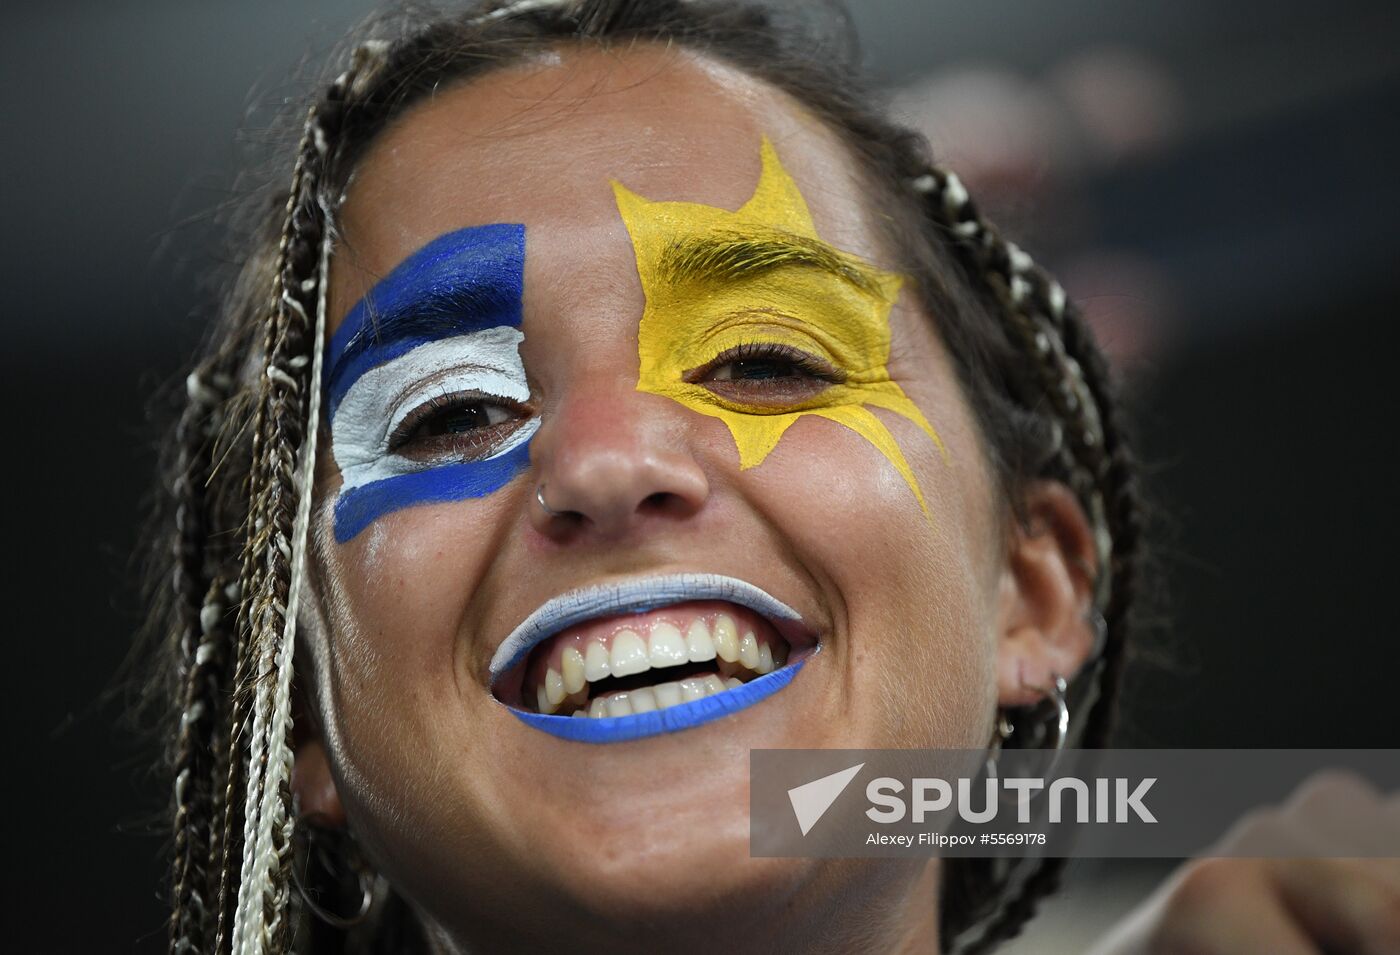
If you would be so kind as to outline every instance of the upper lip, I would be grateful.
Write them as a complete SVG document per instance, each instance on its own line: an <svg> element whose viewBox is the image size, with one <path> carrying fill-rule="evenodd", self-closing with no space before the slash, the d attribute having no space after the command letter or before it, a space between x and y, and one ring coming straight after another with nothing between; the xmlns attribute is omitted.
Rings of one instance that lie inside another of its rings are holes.
<svg viewBox="0 0 1400 955"><path fill-rule="evenodd" d="M490 680L494 682L524 659L536 645L565 629L588 620L619 614L640 613L681 602L695 600L726 600L753 610L776 624L783 621L801 622L801 614L752 583L731 576L694 572L637 577L574 589L551 598L526 617L498 646L489 666Z"/></svg>

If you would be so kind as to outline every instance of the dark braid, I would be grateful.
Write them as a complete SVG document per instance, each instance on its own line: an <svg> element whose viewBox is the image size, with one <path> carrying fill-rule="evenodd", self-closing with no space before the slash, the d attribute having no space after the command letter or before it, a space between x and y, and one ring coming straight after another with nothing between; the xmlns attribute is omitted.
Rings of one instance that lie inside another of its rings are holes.
<svg viewBox="0 0 1400 955"><path fill-rule="evenodd" d="M1100 562L1098 603L1104 606L1105 640L1100 657L1084 668L1079 679L1093 684L1077 695L1087 704L1077 715L1077 744L1091 749L1106 744L1124 662L1128 616L1134 594L1141 521L1134 460L1126 438L1105 361L1081 317L1057 283L982 218L955 175L934 168L912 180L916 191L925 195L928 219L943 233L970 273L983 279L998 302L1054 411L1053 442L1059 476L1075 490L1096 529ZM1057 889L1065 862L1064 858L1039 859L1002 906L959 951L976 955L1018 935L1043 898ZM1009 882L1005 876L995 877L995 860L961 860L963 879ZM945 941L951 948L957 932L945 911ZM965 884L952 890L967 897L983 894Z"/></svg>
<svg viewBox="0 0 1400 955"><path fill-rule="evenodd" d="M1075 309L1066 311L1063 328L1065 351L1078 362L1101 413L1106 461L1103 479L1107 519L1114 538L1109 570L1113 586L1104 615L1107 639L1099 662L1085 667L1089 680L1097 673L1097 687L1088 687L1087 706L1078 718L1083 729L1076 744L1088 749L1106 746L1113 727L1113 713L1127 657L1127 640L1138 583L1142 527L1142 507L1137 484L1135 459L1124 437L1119 406L1109 399L1111 387L1104 360ZM1003 941L1016 937L1035 913L1040 901L1057 890L1066 860L1062 858L1042 859L1004 906L982 929L979 937L962 950L970 955L988 951Z"/></svg>
<svg viewBox="0 0 1400 955"><path fill-rule="evenodd" d="M172 892L176 901L170 928L171 951L206 951L213 937L208 929L219 882L217 841L225 768L220 740L226 733L231 658L228 609L235 603L230 562L219 542L224 500L207 492L218 468L222 435L228 420L238 351L222 347L186 378L186 407L175 430L172 492L175 499L173 568L170 606L174 644L178 651L175 696L180 709L171 757L174 779Z"/></svg>
<svg viewBox="0 0 1400 955"><path fill-rule="evenodd" d="M204 945L202 930L207 893L208 830L210 825L207 731L214 718L215 690L207 676L215 650L206 642L219 624L214 613L205 613L207 594L204 544L207 538L204 489L209 473L206 448L212 436L211 411L221 399L199 370L187 378L188 403L176 428L177 461L172 491L176 501L174 570L172 578L173 607L179 643L179 675L185 686L173 760L175 774L173 826L175 837L172 883L176 904L170 926L170 940L172 951L200 951Z"/></svg>
<svg viewBox="0 0 1400 955"><path fill-rule="evenodd" d="M529 0L512 4L480 3L456 16L391 15L369 29L395 37L356 46L349 70L332 82L306 115L290 188L280 199L225 311L226 326L190 386L190 404L177 429L172 657L179 676L181 716L171 755L175 778L172 951L232 951L237 931L252 931L251 950L285 952L293 941L289 912L293 823L287 779L291 725L286 710L292 645L285 640L295 589L298 509L309 504L308 474L299 472L319 382L312 377L335 200L361 155L386 124L443 84L507 65L560 42L654 39L688 45L727 61L793 95L841 133L896 219L916 220L912 236L896 238L949 347L1008 498L1016 503L1023 481L1040 477L1063 481L1075 491L1095 528L1101 564L1097 604L1107 624L1103 650L1070 687L1081 746L1104 745L1123 664L1141 531L1134 468L1103 359L1061 288L981 219L956 178L929 165L924 141L870 112L867 93L839 66L850 53L759 6L720 0L581 0L575 4ZM1062 860L1038 860L1015 883L990 860L962 859L944 863L941 927L946 946L980 953L1017 934L1060 877ZM391 893L357 934L377 951L420 946L408 908Z"/></svg>

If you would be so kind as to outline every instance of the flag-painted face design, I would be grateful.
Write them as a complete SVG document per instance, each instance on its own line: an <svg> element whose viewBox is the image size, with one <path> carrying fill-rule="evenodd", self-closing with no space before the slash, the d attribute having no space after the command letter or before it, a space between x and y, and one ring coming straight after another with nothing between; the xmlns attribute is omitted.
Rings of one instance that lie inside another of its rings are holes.
<svg viewBox="0 0 1400 955"><path fill-rule="evenodd" d="M929 509L911 468L887 427L869 409L886 408L917 424L943 452L941 441L921 412L889 376L890 328L888 318L903 279L824 243L817 234L805 201L765 136L762 145L762 174L753 196L735 212L695 203L648 201L614 181L616 201L632 240L646 301L639 332L639 390L669 397L697 412L723 420L737 444L741 470L760 465L790 426L804 415L817 415L849 427L876 447L904 478L927 517ZM794 364L816 379L815 387L786 401L758 403L736 396L704 376L721 365L742 361Z"/></svg>
<svg viewBox="0 0 1400 955"><path fill-rule="evenodd" d="M344 481L334 508L335 539L346 543L376 519L405 507L480 497L497 490L528 465L528 443L539 422L522 411L530 393L520 355L525 229L519 224L496 224L463 229L440 237L407 258L352 308L328 345L324 383L335 460Z"/></svg>

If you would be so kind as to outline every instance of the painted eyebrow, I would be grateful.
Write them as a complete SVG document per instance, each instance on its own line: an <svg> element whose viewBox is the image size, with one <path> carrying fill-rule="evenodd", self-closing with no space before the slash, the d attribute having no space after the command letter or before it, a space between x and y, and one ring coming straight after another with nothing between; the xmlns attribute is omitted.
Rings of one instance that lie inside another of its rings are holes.
<svg viewBox="0 0 1400 955"><path fill-rule="evenodd" d="M778 269L790 267L809 268L828 273L867 293L879 296L881 291L870 270L852 257L819 240L779 230L767 230L755 234L723 231L676 239L662 253L658 268L663 279L673 284L709 280L734 281L758 276Z"/></svg>
<svg viewBox="0 0 1400 955"><path fill-rule="evenodd" d="M328 344L324 382L332 416L348 388L365 372L426 342L504 325L518 327L522 320L524 225L494 224L472 227L445 234L408 256L354 305Z"/></svg>

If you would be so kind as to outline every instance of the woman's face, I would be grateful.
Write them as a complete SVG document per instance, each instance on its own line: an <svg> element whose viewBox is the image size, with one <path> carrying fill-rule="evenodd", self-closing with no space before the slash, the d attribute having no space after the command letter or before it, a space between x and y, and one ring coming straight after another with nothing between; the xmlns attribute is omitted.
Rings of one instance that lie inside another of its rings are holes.
<svg viewBox="0 0 1400 955"><path fill-rule="evenodd" d="M687 53L644 48L618 53L570 51L437 92L381 134L360 164L344 203L329 296L328 439L323 441L314 566L323 620L312 637L324 747L351 828L379 868L447 933L497 949L546 943L562 925L575 945L612 925L668 926L706 940L716 925L749 932L839 899L886 894L919 873L815 860L753 860L748 857L748 751L755 748L982 747L993 719L1005 549L1000 505L951 362L909 283L896 276L868 188L840 140L783 94L732 69ZM667 722L655 714L719 690L733 712L705 723L694 705ZM559 596L603 585L633 602L585 605Z"/></svg>

